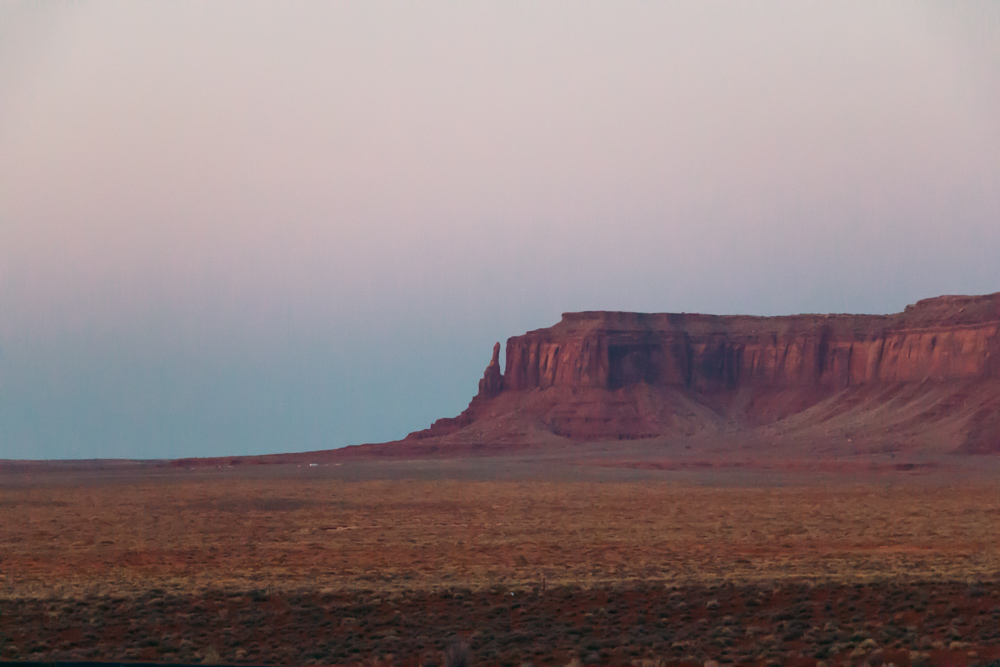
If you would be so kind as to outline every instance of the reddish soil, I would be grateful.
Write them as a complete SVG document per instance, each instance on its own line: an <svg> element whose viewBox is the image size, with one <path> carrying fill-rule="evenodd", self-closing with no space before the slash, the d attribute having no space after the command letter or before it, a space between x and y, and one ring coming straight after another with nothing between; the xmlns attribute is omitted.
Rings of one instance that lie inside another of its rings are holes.
<svg viewBox="0 0 1000 667"><path fill-rule="evenodd" d="M594 665L735 664L979 664L1000 659L1000 489L995 468L843 471L692 468L685 470L637 469L589 452L598 465L527 457L352 461L314 467L283 465L198 469L120 467L71 472L36 469L0 475L0 660L105 660L250 664L417 665L436 659L455 635L467 641L476 664L559 666L577 660Z"/></svg>

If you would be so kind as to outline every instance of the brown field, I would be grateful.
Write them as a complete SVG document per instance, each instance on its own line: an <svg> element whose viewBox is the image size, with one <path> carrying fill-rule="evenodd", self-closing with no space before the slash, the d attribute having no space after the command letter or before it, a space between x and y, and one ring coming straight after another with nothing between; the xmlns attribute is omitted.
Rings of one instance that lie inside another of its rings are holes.
<svg viewBox="0 0 1000 667"><path fill-rule="evenodd" d="M325 466L269 466L199 470L19 471L0 474L0 660L96 659L265 664L423 664L456 635L468 642L477 664L658 664L718 662L725 664L865 664L970 664L1000 658L1000 484L994 474L897 472L854 476L762 471L688 473L595 466L540 469L530 461L484 459L463 467L447 461L353 463Z"/></svg>

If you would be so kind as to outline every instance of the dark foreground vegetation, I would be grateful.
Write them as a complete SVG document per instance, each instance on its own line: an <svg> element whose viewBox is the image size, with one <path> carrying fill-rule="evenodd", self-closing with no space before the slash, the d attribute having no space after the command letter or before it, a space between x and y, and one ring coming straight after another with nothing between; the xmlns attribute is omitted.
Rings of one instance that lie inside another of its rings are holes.
<svg viewBox="0 0 1000 667"><path fill-rule="evenodd" d="M1000 658L1000 587L995 583L896 583L685 586L642 586L583 589L571 587L471 591L455 588L432 593L412 591L389 595L363 591L335 594L213 590L196 597L177 596L154 590L138 597L5 600L0 615L0 651L4 660L61 661L98 660L179 663L426 665L441 663L447 646L458 636L468 643L471 662L483 665L635 665L706 664L802 665L829 664L961 665L988 664Z"/></svg>

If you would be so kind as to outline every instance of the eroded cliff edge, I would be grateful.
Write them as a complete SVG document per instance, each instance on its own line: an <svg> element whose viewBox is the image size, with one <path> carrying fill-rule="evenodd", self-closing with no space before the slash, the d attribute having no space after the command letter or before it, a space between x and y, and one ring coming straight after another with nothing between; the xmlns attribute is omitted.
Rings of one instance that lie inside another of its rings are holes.
<svg viewBox="0 0 1000 667"><path fill-rule="evenodd" d="M938 451L1000 452L1000 295L946 296L923 300L893 315L802 315L770 317L604 312L565 313L558 324L508 339L503 373L499 368L499 343L470 406L458 417L438 420L430 428L408 435L409 441L433 438L443 442L530 442L556 438L594 440L684 437L707 432L746 432L765 437L779 425L783 432L799 429L804 437L835 438L901 448L918 446Z"/></svg>

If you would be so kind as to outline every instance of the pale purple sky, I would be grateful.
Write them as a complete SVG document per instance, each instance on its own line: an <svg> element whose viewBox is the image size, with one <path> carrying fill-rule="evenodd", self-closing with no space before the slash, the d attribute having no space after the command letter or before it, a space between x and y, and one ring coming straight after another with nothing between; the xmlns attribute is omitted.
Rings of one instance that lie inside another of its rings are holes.
<svg viewBox="0 0 1000 667"><path fill-rule="evenodd" d="M397 438L466 407L496 340L555 323L563 311L590 309L732 313L891 312L928 295L1000 292L1000 3L528 3L7 3L0 4L0 458L166 457L294 451Z"/></svg>

